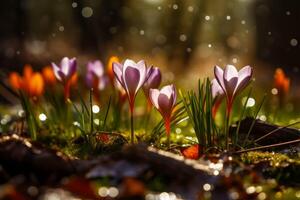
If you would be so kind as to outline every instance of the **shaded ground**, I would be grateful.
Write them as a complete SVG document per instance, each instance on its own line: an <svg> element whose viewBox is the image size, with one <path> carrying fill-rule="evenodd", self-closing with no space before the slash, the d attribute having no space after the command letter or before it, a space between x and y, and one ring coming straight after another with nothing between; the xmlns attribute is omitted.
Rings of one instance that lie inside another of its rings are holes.
<svg viewBox="0 0 300 200"><path fill-rule="evenodd" d="M300 182L300 166L299 161L293 160L289 156L281 154L252 152L241 156L217 155L203 158L198 161L185 159L180 155L140 145L132 146L124 146L122 150L106 155L87 160L82 160L68 157L57 151L49 149L40 144L13 134L12 136L0 136L0 199L7 199L138 199L237 199L273 199L276 195L284 197L283 199L293 199L300 196L296 189ZM280 186L275 180L279 180Z"/></svg>

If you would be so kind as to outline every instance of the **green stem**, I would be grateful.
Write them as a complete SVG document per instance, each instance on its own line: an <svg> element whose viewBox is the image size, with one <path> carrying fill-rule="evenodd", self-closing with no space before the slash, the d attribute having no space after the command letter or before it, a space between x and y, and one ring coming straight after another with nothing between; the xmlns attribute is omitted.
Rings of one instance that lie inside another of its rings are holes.
<svg viewBox="0 0 300 200"><path fill-rule="evenodd" d="M93 103L93 88L91 88L90 93L90 100L89 98L90 102L90 133L93 134L93 129L94 131L93 122L94 124L93 120L94 122L93 115L93 109L92 111Z"/></svg>

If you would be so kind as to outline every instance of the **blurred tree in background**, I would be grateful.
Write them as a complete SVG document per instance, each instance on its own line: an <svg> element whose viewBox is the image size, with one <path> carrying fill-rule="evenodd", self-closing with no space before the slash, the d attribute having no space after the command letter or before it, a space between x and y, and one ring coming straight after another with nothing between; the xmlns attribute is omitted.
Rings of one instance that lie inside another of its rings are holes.
<svg viewBox="0 0 300 200"><path fill-rule="evenodd" d="M261 0L252 1L248 0L132 0L125 1L119 0L45 0L41 1L31 0L11 0L1 2L0 13L1 26L0 39L0 64L2 72L21 67L25 63L30 63L38 67L45 65L64 56L75 56L83 59L96 58L106 60L108 56L114 54L126 57L155 59L154 64L163 62L176 69L184 69L193 63L211 63L223 65L229 63L242 65L260 59L270 63L283 65L288 64L298 65L299 49L299 26L295 23L300 17L298 0L283 1Z"/></svg>

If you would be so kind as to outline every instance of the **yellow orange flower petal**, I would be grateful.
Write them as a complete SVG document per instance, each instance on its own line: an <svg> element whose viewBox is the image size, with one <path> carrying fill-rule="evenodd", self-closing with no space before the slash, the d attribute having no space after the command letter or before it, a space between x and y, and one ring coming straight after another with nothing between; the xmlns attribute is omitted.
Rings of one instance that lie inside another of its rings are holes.
<svg viewBox="0 0 300 200"><path fill-rule="evenodd" d="M33 74L33 70L31 65L27 64L26 64L23 69L23 77L27 80L31 78Z"/></svg>
<svg viewBox="0 0 300 200"><path fill-rule="evenodd" d="M112 83L114 82L114 78L113 65L114 62L119 62L119 58L115 56L111 56L109 59L109 60L107 64L107 72L110 79Z"/></svg>
<svg viewBox="0 0 300 200"><path fill-rule="evenodd" d="M52 68L53 67L47 66L43 68L42 71L42 75L45 82L46 83L50 85L54 85L56 82L56 78Z"/></svg>
<svg viewBox="0 0 300 200"><path fill-rule="evenodd" d="M29 81L28 87L29 91L28 89L29 96L33 97L37 97L41 96L44 90L44 81L42 75L39 73L34 73L31 78L30 83Z"/></svg>
<svg viewBox="0 0 300 200"><path fill-rule="evenodd" d="M16 90L22 89L21 88L22 80L19 74L15 72L12 72L9 76L9 82L12 88Z"/></svg>
<svg viewBox="0 0 300 200"><path fill-rule="evenodd" d="M69 81L70 81L70 86L75 86L77 84L78 78L78 74L76 73L74 74L73 74Z"/></svg>
<svg viewBox="0 0 300 200"><path fill-rule="evenodd" d="M290 79L286 77L285 73L284 72L281 68L277 68L274 75L274 84L275 88L277 88L280 94L281 93L286 95L289 91L290 85Z"/></svg>
<svg viewBox="0 0 300 200"><path fill-rule="evenodd" d="M10 84L12 88L17 89L22 91L29 97L37 97L41 96L44 90L44 81L42 76L41 73L34 73L32 67L29 65L25 65L23 71L23 76L21 77L18 73L14 72L10 74L9 79Z"/></svg>

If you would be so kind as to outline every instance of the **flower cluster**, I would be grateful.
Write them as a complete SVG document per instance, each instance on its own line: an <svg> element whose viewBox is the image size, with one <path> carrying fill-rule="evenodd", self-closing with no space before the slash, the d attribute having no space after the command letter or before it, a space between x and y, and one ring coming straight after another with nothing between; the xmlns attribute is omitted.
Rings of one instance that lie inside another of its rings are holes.
<svg viewBox="0 0 300 200"><path fill-rule="evenodd" d="M94 97L98 102L100 98L100 91L104 89L110 83L112 87L118 91L119 95L119 102L122 103L127 96L131 113L131 141L134 142L133 119L134 105L137 93L142 88L148 103L152 103L155 108L160 112L165 122L166 131L168 136L170 133L170 121L172 112L176 102L176 90L174 85L168 85L159 90L157 89L161 83L162 77L159 68L150 66L151 67L146 66L146 63L142 60L138 62L128 59L121 63L119 62L119 58L113 55L109 60L106 69L100 60L89 61L86 65L85 81L86 85L89 89L93 89ZM41 73L33 71L31 66L25 66L22 78L17 72L11 73L9 79L10 84L15 90L24 92L29 98L37 98L41 96L45 89L44 85L46 84L52 87L58 82L64 87L64 96L66 101L70 98L71 88L75 86L78 80L78 74L77 72L78 66L76 58L63 57L59 64L52 62L51 66L47 66L43 68Z"/></svg>
<svg viewBox="0 0 300 200"><path fill-rule="evenodd" d="M9 77L9 81L13 89L23 92L26 95L35 100L43 94L44 88L44 80L42 74L38 72L34 72L31 66L29 65L25 65L23 71L23 75L21 76L16 72L12 72Z"/></svg>
<svg viewBox="0 0 300 200"><path fill-rule="evenodd" d="M169 138L170 128L170 122L171 114L173 110L176 100L176 91L174 86L170 85L163 87L161 91L154 89L160 85L161 79L161 74L159 68L147 67L144 61L142 60L137 63L131 60L126 59L123 64L117 62L113 62L113 71L119 83L123 88L126 92L127 95L131 113L131 142L134 143L133 119L134 105L136 96L140 88L142 87L147 97L161 114L165 122L165 125L168 138Z"/></svg>
<svg viewBox="0 0 300 200"><path fill-rule="evenodd" d="M119 106L127 99L129 104L131 128L131 143L134 143L135 138L134 133L134 120L135 102L138 92L142 89L147 100L149 112L152 106L160 113L164 122L168 143L169 145L171 119L174 112L177 98L176 87L172 84L166 85L159 89L162 79L162 73L158 67L148 66L143 59L137 62L127 59L121 62L117 56L112 56L108 61L106 66L99 60L88 61L85 67L84 79L88 89L93 90L94 98L100 103L100 93L108 86L117 92L119 99ZM44 93L45 85L49 86L51 93L58 82L64 89L64 97L66 101L71 97L71 90L77 83L79 79L78 74L78 64L76 58L63 57L59 64L52 63L51 66L46 66L39 72L34 72L31 66L25 65L22 76L15 72L10 74L9 79L12 88L37 102L40 96ZM236 96L249 84L252 76L252 67L246 66L238 71L234 65L227 65L224 70L218 66L215 66L214 71L215 77L211 82L212 108L205 109L211 109L212 117L214 118L219 106L224 99L226 99L226 117L225 130L227 140L228 140L229 122L233 104ZM279 90L286 92L289 86L289 81L285 76L282 70L277 70L275 77L275 87Z"/></svg>

